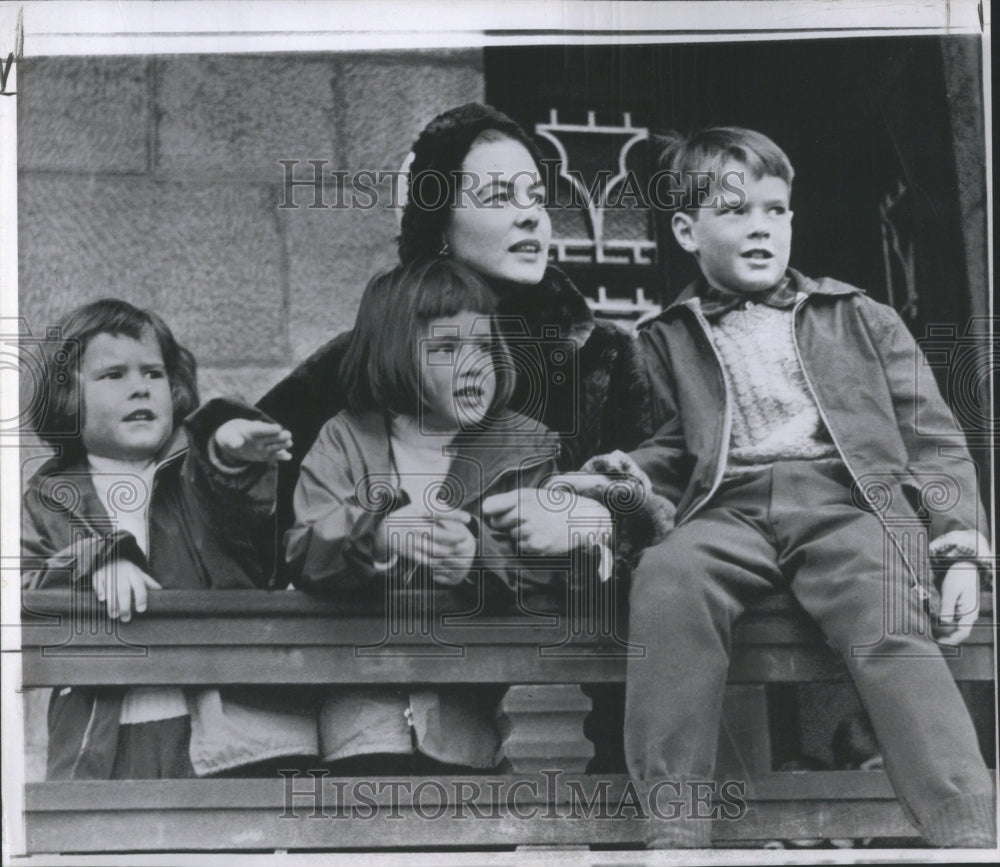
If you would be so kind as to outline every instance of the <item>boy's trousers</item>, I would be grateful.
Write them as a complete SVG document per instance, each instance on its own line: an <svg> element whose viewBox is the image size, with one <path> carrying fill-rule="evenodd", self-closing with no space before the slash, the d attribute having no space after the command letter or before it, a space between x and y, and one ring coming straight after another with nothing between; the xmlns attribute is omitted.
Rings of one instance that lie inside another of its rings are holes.
<svg viewBox="0 0 1000 867"><path fill-rule="evenodd" d="M788 589L820 625L828 641L844 659L873 724L893 787L922 834L933 845L995 846L993 783L981 756L972 722L939 648L929 636L930 626L909 572L903 567L879 518L851 502L851 476L837 461L784 462L723 484L706 507L671 532L664 542L646 551L634 575L630 597L629 641L645 648L644 657L629 659L626 695L625 748L631 775L641 790L659 792L660 818L650 818L649 846L703 847L711 844L712 822L663 806L676 799L690 803L690 782L713 780L719 724L730 655L732 626L748 601L778 589Z"/></svg>

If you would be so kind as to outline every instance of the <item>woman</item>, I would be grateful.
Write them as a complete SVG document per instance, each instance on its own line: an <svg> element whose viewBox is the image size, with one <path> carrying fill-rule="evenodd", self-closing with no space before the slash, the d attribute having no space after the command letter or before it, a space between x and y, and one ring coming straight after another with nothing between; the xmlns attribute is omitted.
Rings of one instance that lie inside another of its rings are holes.
<svg viewBox="0 0 1000 867"><path fill-rule="evenodd" d="M493 290L515 368L515 387L510 409L540 421L560 436L560 468L572 472L594 455L633 448L649 434L648 405L630 334L609 323L596 322L585 299L565 274L547 263L552 226L545 208L545 186L539 170L540 155L533 141L515 121L489 106L471 103L448 110L430 122L414 144L399 242L399 260L404 264L423 258L451 257L479 273ZM292 523L291 503L299 466L325 422L345 407L347 389L338 372L351 335L345 332L322 346L262 398L259 407L293 433L293 460L283 465L279 485L278 538ZM567 553L566 517L547 510L534 493L514 492L487 499L482 506L494 530L506 531L526 554L558 556ZM593 690L596 711L588 718L587 733L597 747L591 771L623 771L621 696L606 688ZM638 535L660 528L656 518L637 530ZM635 538L635 548L649 540Z"/></svg>
<svg viewBox="0 0 1000 867"><path fill-rule="evenodd" d="M399 260L404 264L421 258L450 256L480 273L494 290L515 365L515 390L510 408L540 421L560 435L560 469L575 470L593 455L633 448L648 434L648 411L630 335L610 323L596 322L585 300L566 275L547 263L552 227L544 206L545 192L537 147L516 121L488 106L473 102L444 112L428 124L413 146L408 199L404 207L399 242ZM344 408L346 390L338 371L351 334L343 333L321 347L263 397L258 406L293 433L293 461L283 466L279 492L279 534L291 525L291 500L299 465L325 421ZM489 503L495 528L508 530L528 554L566 554L567 537L564 517L555 520L534 495Z"/></svg>
<svg viewBox="0 0 1000 867"><path fill-rule="evenodd" d="M596 322L584 298L564 273L547 264L551 233L538 149L516 121L488 106L471 103L444 112L428 124L415 143L399 240L399 259L404 264L427 257L451 257L479 273L493 290L515 368L515 386L509 409L538 420L560 436L560 469L575 471L590 457L636 446L648 433L648 406L630 334L610 323ZM318 349L260 401L259 407L293 433L293 461L283 465L279 485L278 538L292 523L291 502L299 465L325 422L344 408L347 389L338 372L351 335L345 332ZM545 508L534 491L513 492L486 499L482 509L493 530L507 533L525 555L567 555L570 542L565 515ZM588 720L587 733L598 749L591 771L623 770L621 695L609 695L607 688L593 691L596 709ZM619 554L625 546L644 547L643 535L659 529L658 519L640 519L631 544L619 532Z"/></svg>

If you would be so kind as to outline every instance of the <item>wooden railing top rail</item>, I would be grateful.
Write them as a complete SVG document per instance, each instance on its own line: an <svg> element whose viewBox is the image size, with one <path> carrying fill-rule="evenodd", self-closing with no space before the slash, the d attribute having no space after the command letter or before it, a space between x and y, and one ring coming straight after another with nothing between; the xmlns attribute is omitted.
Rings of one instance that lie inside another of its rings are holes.
<svg viewBox="0 0 1000 867"><path fill-rule="evenodd" d="M148 608L141 618L172 617L230 617L271 616L285 618L329 616L344 617L382 617L377 613L372 615L372 605L385 604L376 597L350 593L335 599L318 597L298 591L240 590L153 590L148 593ZM66 589L22 590L22 606L26 617L46 616L80 611L81 600L90 600L90 591L71 591ZM790 594L774 593L754 602L746 609L744 620L768 616L802 620L805 616L798 604ZM433 609L442 613L468 612L469 605L455 602L450 594L438 591L430 594ZM559 613L560 607L548 597L530 598L526 604L531 610L530 616ZM984 596L981 602L980 619L991 617L993 612L991 596ZM496 612L498 616L519 617L517 609L512 605L506 612ZM404 599L405 594L398 594L393 598Z"/></svg>
<svg viewBox="0 0 1000 867"><path fill-rule="evenodd" d="M391 601L391 613L371 614L371 602L319 600L298 592L234 591L164 591L151 593L147 611L125 624L107 620L89 594L66 591L30 591L23 593L23 674L25 686L130 684L371 683L412 682L553 683L622 682L627 658L645 652L610 626L602 628L584 616L541 610L472 615L443 605L426 618L401 610L402 597ZM751 607L736 626L730 680L736 683L793 682L846 679L846 670L830 651L818 631L788 596L772 596ZM943 649L958 680L993 679L993 629L977 627L963 647Z"/></svg>

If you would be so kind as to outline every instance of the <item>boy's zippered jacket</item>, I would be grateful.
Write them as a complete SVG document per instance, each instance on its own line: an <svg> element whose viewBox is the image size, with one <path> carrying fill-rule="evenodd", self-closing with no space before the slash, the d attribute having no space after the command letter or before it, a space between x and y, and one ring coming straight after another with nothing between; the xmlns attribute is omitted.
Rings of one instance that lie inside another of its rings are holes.
<svg viewBox="0 0 1000 867"><path fill-rule="evenodd" d="M984 571L989 569L985 516L979 495L976 468L950 410L943 399L931 369L901 318L892 308L868 298L861 289L827 278L816 281L790 269L794 287L802 295L794 308L794 340L800 362L824 423L854 480L859 505L877 512L889 532L914 530L914 517L925 523L931 554L940 560L978 559ZM639 340L650 392L654 435L630 454L651 479L655 491L676 505L676 524L689 520L710 498L723 476L728 445L728 399L726 379L697 303L698 281L688 286L671 306L640 329Z"/></svg>

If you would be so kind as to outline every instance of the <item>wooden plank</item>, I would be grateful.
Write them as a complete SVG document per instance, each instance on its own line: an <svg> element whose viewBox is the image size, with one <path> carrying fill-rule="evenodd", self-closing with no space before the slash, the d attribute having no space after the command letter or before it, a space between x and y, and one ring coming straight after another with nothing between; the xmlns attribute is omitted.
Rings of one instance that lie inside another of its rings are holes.
<svg viewBox="0 0 1000 867"><path fill-rule="evenodd" d="M624 656L628 649L600 634L587 634L575 629L566 616L478 619L461 622L453 615L441 615L430 621L399 621L391 623L384 618L335 616L288 617L280 613L264 616L231 615L195 618L182 615L150 616L148 612L126 623L76 619L69 613L55 614L50 618L27 617L22 628L22 644L30 646L47 646L72 643L78 646L101 646L117 640L138 645L170 646L189 644L246 645L269 643L304 645L343 644L369 644L392 638L415 640L433 634L449 642L469 644L511 643L556 645L569 639L577 646L606 646ZM823 644L817 629L794 619L769 617L741 620L734 631L734 645L765 643L771 645ZM988 644L988 636L976 636L972 644Z"/></svg>
<svg viewBox="0 0 1000 867"><path fill-rule="evenodd" d="M230 617L279 615L286 617L342 616L347 617L371 615L373 611L380 611L386 604L386 597L378 594L356 592L337 597L320 597L297 591L237 590L154 590L149 592L147 614L151 617ZM66 614L93 606L93 596L88 590L48 589L22 591L22 608L27 616L47 616L53 614ZM432 591L419 594L395 593L390 595L391 605L413 604L417 600L428 600L436 611L465 612L474 607L474 602L457 600L447 591ZM559 612L559 601L544 597L532 597L529 601L532 612Z"/></svg>
<svg viewBox="0 0 1000 867"><path fill-rule="evenodd" d="M396 681L458 683L474 681L497 683L595 683L623 681L625 653L638 650L609 642L606 636L579 634L564 617L496 617L474 620L459 616L422 624L394 624L390 634L385 619L334 614L335 608L299 593L176 591L157 593L149 612L127 624L81 621L72 606L81 600L68 591L35 591L25 594L25 603L34 610L22 632L24 682L26 686L145 684L384 683ZM824 644L814 626L802 619L790 598L775 595L757 606L737 624L729 680L739 684L847 680L846 668ZM992 629L976 629L965 646L946 649L953 673L958 680L993 680L995 669ZM55 619L42 616L41 611L60 612Z"/></svg>
<svg viewBox="0 0 1000 867"><path fill-rule="evenodd" d="M347 594L339 598L323 598L295 591L237 590L168 590L149 592L147 616L212 617L242 617L280 615L287 617L339 616L347 617L371 615L373 607L381 604L379 597L357 593ZM22 590L22 606L26 616L45 616L79 610L91 597L88 591L75 592L64 589ZM747 609L745 617L803 617L802 609L789 594L775 593L753 603ZM466 603L456 603L448 592L431 593L435 610L462 611L470 606ZM530 608L540 614L559 612L559 604L550 598L541 597L530 599ZM992 614L992 598L987 594L982 600L981 616L988 620Z"/></svg>
<svg viewBox="0 0 1000 867"><path fill-rule="evenodd" d="M79 649L24 648L22 659L23 683L27 688L71 685L170 684L310 684L414 682L433 683L596 683L623 682L625 675L624 660L603 654L601 647L580 647L574 656L546 657L534 645L478 645L443 647L423 644L387 648L365 655L351 646L193 646L157 647L135 650L112 645L83 652ZM815 648L746 647L735 650L728 679L733 683L840 681L849 679L844 665L827 651ZM992 647L970 646L948 664L957 680L993 680L994 670Z"/></svg>
<svg viewBox="0 0 1000 867"><path fill-rule="evenodd" d="M24 686L145 684L522 683L510 700L532 693L545 699L559 719L540 727L528 719L522 731L539 770L548 758L554 767L578 767L558 757L570 731L576 736L577 695L577 684L624 681L624 650L598 634L582 634L555 611L532 617L497 616L476 620L460 617L434 621L433 638L418 629L397 629L384 644L386 618L295 593L174 591L155 594L147 615L113 629L81 617L82 598L61 590L25 593L26 621L22 634ZM553 772L546 774L397 781L407 789L359 791L351 786L388 784L392 781L321 780L325 808L316 816L283 816L286 782L279 780L191 780L49 783L27 785L26 825L30 851L131 851L140 839L143 850L391 847L438 846L443 838L455 846L576 845L636 845L644 839L646 826L623 807L627 777L597 778ZM789 597L775 596L754 607L736 626L726 718L737 749L731 763L720 752L720 775L743 784L750 809L739 821L717 822L716 838L735 841L914 835L883 772L771 773L763 683L847 679L847 671ZM993 629L979 628L948 662L957 680L992 680L995 675ZM300 775L294 784L297 799L309 801L313 778Z"/></svg>
<svg viewBox="0 0 1000 867"><path fill-rule="evenodd" d="M128 623L74 624L69 615L58 615L59 620L49 623L29 621L22 628L22 645L43 647L63 644L81 647L101 647L119 642L141 646L172 647L192 644L242 646L260 644L282 644L300 646L329 645L361 646L381 643L396 644L444 643L459 644L519 644L556 647L570 639L574 647L605 647L623 657L627 650L603 636L575 634L566 618L508 618L501 620L460 623L437 620L422 622L392 622L379 618L318 617L285 619L280 614L267 617L151 618L141 615Z"/></svg>
<svg viewBox="0 0 1000 867"><path fill-rule="evenodd" d="M311 773L299 772L280 777L248 779L178 779L106 781L86 780L31 783L25 784L25 805L28 812L58 812L93 809L109 812L134 810L235 809L280 809L287 789L311 795L318 781L322 789L321 802L327 806L368 804L371 800L386 806L394 796L387 782L374 792L365 791L362 798L351 796L359 784L372 782L370 778L334 776L320 769ZM543 773L500 775L448 775L445 791L456 792L461 785L462 801L483 805L495 801L495 790L508 791L515 787L527 804L553 803L570 804L582 793L589 799L597 792L605 792L608 800L621 799L626 789L629 777L620 774L598 775L567 773L554 769ZM884 770L854 771L770 772L750 779L747 795L756 801L819 800L825 801L894 800L895 794ZM399 791L398 803L411 803L415 785L432 777L406 777L409 787ZM424 803L437 803L435 789L420 795ZM309 805L309 799L304 797L300 803Z"/></svg>
<svg viewBox="0 0 1000 867"><path fill-rule="evenodd" d="M105 657L79 655L55 657L25 652L22 659L23 685L27 686L176 684L180 685L384 683L554 683L621 682L625 672L620 660L606 658L595 653L568 659L551 660L540 658L536 648L496 647L466 647L462 653L448 656L431 656L415 651L377 657L358 657L350 647L298 648L265 647L223 648L180 647L143 656L115 655L113 650Z"/></svg>
<svg viewBox="0 0 1000 867"><path fill-rule="evenodd" d="M549 774L520 776L382 781L394 788L379 787L379 781L357 779L323 780L323 799L313 799L309 779L301 775L294 783L300 796L286 809L284 780L210 780L47 783L26 786L26 830L30 852L308 848L399 847L455 845L636 844L644 840L646 824L626 797L626 779ZM773 774L741 818L714 822L716 838L737 841L795 838L916 835L894 798L884 774L873 772L857 785L843 778L831 792L824 774Z"/></svg>
<svg viewBox="0 0 1000 867"><path fill-rule="evenodd" d="M644 842L646 822L624 819L571 818L547 819L540 813L521 820L502 809L495 811L485 810L482 818L445 811L438 819L434 808L424 808L420 816L402 808L392 819L382 813L364 821L347 815L280 821L271 813L256 811L180 811L159 816L154 812L58 814L26 817L26 839L29 854L49 853L129 852L321 850L330 851L357 849L372 851L426 847L437 850L459 847L568 846L585 845L638 846ZM727 822L715 832L731 846L776 839L910 838L919 836L896 802L807 804L777 802L757 805L743 822Z"/></svg>
<svg viewBox="0 0 1000 867"><path fill-rule="evenodd" d="M601 647L621 655L641 652L640 647L629 650L601 632L587 633L566 614L556 611L469 617L443 604L429 616L364 612L343 611L299 593L180 591L154 593L148 611L128 623L112 622L79 602L79 596L65 591L26 591L21 645L42 647L71 643L83 647L122 643L142 646L287 644L294 645L366 645L382 641L408 643L439 641L457 644L527 644L556 646L570 638L573 647ZM733 645L806 645L828 650L817 627L798 612L788 597L778 596L749 610L735 625ZM993 630L988 628L989 614L985 612L964 647L992 647ZM219 606L218 598L239 597L239 604Z"/></svg>

